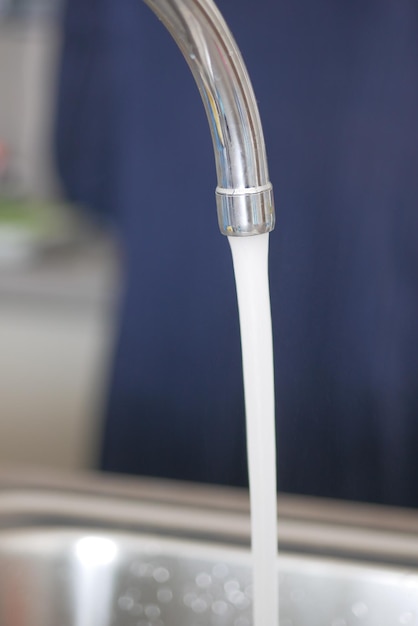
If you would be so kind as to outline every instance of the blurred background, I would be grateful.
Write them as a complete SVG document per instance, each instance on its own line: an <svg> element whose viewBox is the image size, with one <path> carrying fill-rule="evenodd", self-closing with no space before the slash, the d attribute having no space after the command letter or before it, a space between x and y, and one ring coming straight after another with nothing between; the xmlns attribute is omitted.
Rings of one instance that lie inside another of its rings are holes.
<svg viewBox="0 0 418 626"><path fill-rule="evenodd" d="M226 241L218 234L214 198L215 174L211 143L202 105L190 73L171 39L144 4L136 0L67 0L0 0L0 463L71 469L99 468L103 470L245 486L246 457L238 323L230 255ZM241 1L238 13L232 0L218 2L244 54L259 102L277 203L278 225L271 239L270 263L276 370L279 488L289 492L413 506L418 505L418 242L418 82L418 9L413 1L372 0L344 3L321 0Z"/></svg>
<svg viewBox="0 0 418 626"><path fill-rule="evenodd" d="M0 336L0 399L0 458L2 464L77 469L93 467L97 455L99 416L114 324L113 306L116 292L116 253L112 238L67 202L62 191L54 160L54 130L57 94L57 84L62 44L63 5L59 0L1 0L0 5Z"/></svg>

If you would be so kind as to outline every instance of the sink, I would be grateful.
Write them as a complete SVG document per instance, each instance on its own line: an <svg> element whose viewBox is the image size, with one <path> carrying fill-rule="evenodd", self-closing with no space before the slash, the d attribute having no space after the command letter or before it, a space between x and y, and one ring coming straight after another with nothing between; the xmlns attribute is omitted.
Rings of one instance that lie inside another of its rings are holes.
<svg viewBox="0 0 418 626"><path fill-rule="evenodd" d="M3 474L0 478L0 626L251 626L251 568L249 548L248 498L246 492L148 480L118 480L114 478L88 477L57 479L11 477ZM279 536L281 556L278 561L281 626L393 626L397 624L418 624L418 517L415 512L321 501L314 499L283 496L279 500L280 520Z"/></svg>

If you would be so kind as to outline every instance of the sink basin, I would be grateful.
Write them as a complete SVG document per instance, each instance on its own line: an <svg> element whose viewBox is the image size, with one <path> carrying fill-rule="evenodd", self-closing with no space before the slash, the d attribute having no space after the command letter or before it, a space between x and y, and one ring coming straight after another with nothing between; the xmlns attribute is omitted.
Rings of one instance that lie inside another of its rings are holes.
<svg viewBox="0 0 418 626"><path fill-rule="evenodd" d="M4 532L0 540L0 624L7 626L152 626L193 626L220 625L249 626L251 622L251 574L248 551L242 549L148 535L137 535L126 532L102 531L98 528L51 528L38 529L30 528ZM338 562L331 560L284 554L279 565L280 576L281 626L312 626L360 624L378 626L401 624L415 624L418 611L418 574L406 570Z"/></svg>
<svg viewBox="0 0 418 626"><path fill-rule="evenodd" d="M251 626L251 566L248 545L249 526L247 496L243 492L147 481L119 481L101 478L55 481L0 478L0 626ZM282 497L279 503L282 521L279 532L281 552L278 562L281 626L393 626L397 624L418 624L418 518L414 512L345 505L298 498Z"/></svg>

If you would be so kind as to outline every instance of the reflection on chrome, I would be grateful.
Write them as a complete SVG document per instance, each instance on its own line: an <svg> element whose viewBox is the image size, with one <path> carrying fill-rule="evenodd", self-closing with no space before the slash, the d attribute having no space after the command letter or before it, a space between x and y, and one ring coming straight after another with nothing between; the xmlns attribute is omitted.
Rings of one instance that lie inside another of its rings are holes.
<svg viewBox="0 0 418 626"><path fill-rule="evenodd" d="M82 565L86 567L98 567L111 564L115 559L117 555L117 547L114 541L104 537L96 536L86 536L79 540L76 545L75 550L77 558Z"/></svg>
<svg viewBox="0 0 418 626"><path fill-rule="evenodd" d="M73 575L74 611L73 626L109 626L109 617L112 613L113 598L115 591L115 570L117 563L118 548L116 542L108 537L97 535L85 535L76 541L74 545L75 567Z"/></svg>
<svg viewBox="0 0 418 626"><path fill-rule="evenodd" d="M199 88L208 119L213 141L218 183L216 190L216 200L220 230L224 235L241 237L269 232L274 228L275 216L272 186L269 178L264 138L257 103L245 65L236 43L227 25L212 0L144 0L164 24L182 51ZM189 227L193 233L193 222Z"/></svg>

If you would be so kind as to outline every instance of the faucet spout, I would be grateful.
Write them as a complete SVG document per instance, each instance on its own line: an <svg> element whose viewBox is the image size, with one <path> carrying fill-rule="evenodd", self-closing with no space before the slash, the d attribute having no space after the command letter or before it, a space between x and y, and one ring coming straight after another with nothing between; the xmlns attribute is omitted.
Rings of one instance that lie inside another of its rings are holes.
<svg viewBox="0 0 418 626"><path fill-rule="evenodd" d="M219 226L222 233L228 236L247 236L269 232L274 228L275 218L272 186L269 179L264 139L257 104L248 74L235 40L217 8L211 0L144 0L170 32L186 59L200 91L207 115L213 141L218 182L216 196Z"/></svg>

